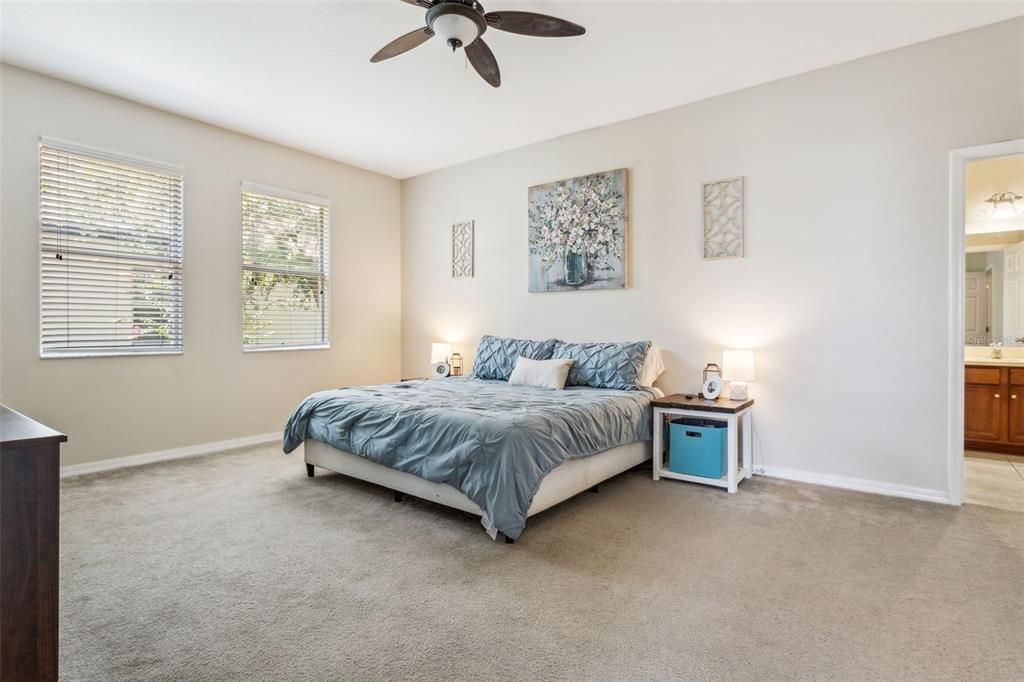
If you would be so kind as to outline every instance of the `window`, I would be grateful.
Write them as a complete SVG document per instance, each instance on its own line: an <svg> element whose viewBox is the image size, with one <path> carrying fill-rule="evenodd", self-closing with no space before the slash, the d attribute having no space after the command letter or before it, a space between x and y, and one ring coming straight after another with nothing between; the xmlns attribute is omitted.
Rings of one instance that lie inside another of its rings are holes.
<svg viewBox="0 0 1024 682"><path fill-rule="evenodd" d="M118 156L44 138L40 144L40 345L42 358L57 357L174 353L182 352L182 293L183 169Z"/></svg>
<svg viewBox="0 0 1024 682"><path fill-rule="evenodd" d="M325 200L243 182L242 191L242 265L243 313L243 349L250 350L324 348L329 346L329 306L328 299L329 203Z"/></svg>

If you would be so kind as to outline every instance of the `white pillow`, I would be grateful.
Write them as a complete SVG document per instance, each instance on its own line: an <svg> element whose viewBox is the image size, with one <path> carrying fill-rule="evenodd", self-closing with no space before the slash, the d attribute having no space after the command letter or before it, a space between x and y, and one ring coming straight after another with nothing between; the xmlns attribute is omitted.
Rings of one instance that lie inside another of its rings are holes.
<svg viewBox="0 0 1024 682"><path fill-rule="evenodd" d="M656 347L652 345L648 352L639 376L639 386L650 388L665 369L660 348Z"/></svg>
<svg viewBox="0 0 1024 682"><path fill-rule="evenodd" d="M562 390L564 387L570 368L575 360L570 359L534 360L519 356L508 380L509 385L520 385Z"/></svg>

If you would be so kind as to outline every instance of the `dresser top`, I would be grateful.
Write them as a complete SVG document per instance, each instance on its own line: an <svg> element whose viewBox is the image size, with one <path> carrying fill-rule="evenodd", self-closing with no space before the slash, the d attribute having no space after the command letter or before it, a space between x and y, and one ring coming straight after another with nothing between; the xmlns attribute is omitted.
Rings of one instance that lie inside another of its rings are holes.
<svg viewBox="0 0 1024 682"><path fill-rule="evenodd" d="M0 449L34 446L49 442L66 442L68 439L66 435L48 427L20 413L0 404Z"/></svg>
<svg viewBox="0 0 1024 682"><path fill-rule="evenodd" d="M655 407L681 409L710 412L725 413L737 413L754 404L754 399L740 401L721 398L715 400L709 400L698 397L688 398L683 394L673 394L652 401L651 405Z"/></svg>

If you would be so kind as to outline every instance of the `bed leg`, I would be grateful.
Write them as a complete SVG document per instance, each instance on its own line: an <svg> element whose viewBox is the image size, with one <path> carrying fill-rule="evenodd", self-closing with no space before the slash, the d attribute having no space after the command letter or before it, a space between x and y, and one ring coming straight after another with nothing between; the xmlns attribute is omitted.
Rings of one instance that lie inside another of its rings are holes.
<svg viewBox="0 0 1024 682"><path fill-rule="evenodd" d="M589 489L589 492L594 493L598 493L599 491L599 484L595 485Z"/></svg>
<svg viewBox="0 0 1024 682"><path fill-rule="evenodd" d="M311 478L315 476L315 468L313 464L306 463L306 471L307 477Z"/></svg>
<svg viewBox="0 0 1024 682"><path fill-rule="evenodd" d="M394 490L394 501L397 502L403 502L405 498L405 494L402 492L396 490L395 492Z"/></svg>
<svg viewBox="0 0 1024 682"><path fill-rule="evenodd" d="M504 540L506 544L513 544L515 543L515 539L511 538L506 535L505 537L504 535Z"/></svg>

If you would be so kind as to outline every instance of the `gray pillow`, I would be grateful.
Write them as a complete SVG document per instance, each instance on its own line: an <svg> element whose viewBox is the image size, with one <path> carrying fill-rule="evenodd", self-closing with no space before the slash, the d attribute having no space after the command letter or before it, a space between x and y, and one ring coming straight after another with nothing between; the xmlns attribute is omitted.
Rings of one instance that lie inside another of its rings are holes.
<svg viewBox="0 0 1024 682"><path fill-rule="evenodd" d="M498 337L486 335L481 338L477 349L473 367L473 377L487 379L508 380L519 356L534 360L551 360L553 350L558 341L554 339L540 341Z"/></svg>
<svg viewBox="0 0 1024 682"><path fill-rule="evenodd" d="M651 346L651 341L618 343L570 343L560 342L555 346L552 359L571 359L575 361L570 369L566 385L585 386L629 390L637 388L646 356Z"/></svg>

